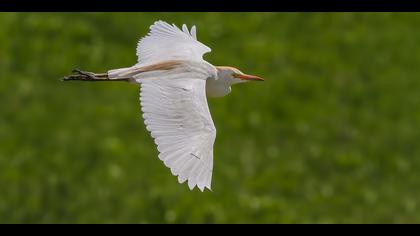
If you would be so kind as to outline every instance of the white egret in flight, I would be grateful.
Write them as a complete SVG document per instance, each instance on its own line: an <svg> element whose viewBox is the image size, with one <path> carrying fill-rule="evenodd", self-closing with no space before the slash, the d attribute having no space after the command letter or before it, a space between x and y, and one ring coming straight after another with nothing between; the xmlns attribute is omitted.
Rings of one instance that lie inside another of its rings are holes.
<svg viewBox="0 0 420 236"><path fill-rule="evenodd" d="M211 191L211 184L213 164L213 147L216 135L216 129L209 111L206 96L213 97L219 97L227 95L231 90L231 85L251 81L263 81L261 77L245 74L233 67L223 66L214 66L203 59L203 54L210 52L210 48L197 41L195 25L189 31L185 23L180 30L176 25L171 25L162 21L156 21L150 28L150 32L139 41L137 49L138 63L131 67L111 70L102 74L74 70L72 75L63 78L64 81L80 80L85 81L125 81L140 84L140 100L144 121L147 129L151 134L159 152L159 157L177 178L180 184L188 180L188 185L191 190L196 186L203 192L206 187Z"/></svg>

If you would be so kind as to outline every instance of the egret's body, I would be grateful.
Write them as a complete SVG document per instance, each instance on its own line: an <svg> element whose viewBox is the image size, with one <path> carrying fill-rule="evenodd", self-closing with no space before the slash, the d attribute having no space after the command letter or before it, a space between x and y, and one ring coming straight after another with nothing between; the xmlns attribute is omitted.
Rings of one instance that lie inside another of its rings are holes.
<svg viewBox="0 0 420 236"><path fill-rule="evenodd" d="M144 121L156 144L159 152L159 157L177 178L180 183L187 181L190 190L197 186L202 192L206 187L211 190L211 183L213 164L213 146L216 135L216 130L208 108L206 96L219 97L224 96L231 91L231 85L252 80L263 80L257 76L245 75L237 69L232 67L216 67L202 59L204 54L212 50L196 40L196 30L194 26L189 30L184 24L182 29L158 20L150 28L150 33L140 40L137 49L139 60L137 64L131 67L112 70L105 74L96 74L78 71L76 75L71 75L63 80L108 81L125 81L141 84L140 99Z"/></svg>

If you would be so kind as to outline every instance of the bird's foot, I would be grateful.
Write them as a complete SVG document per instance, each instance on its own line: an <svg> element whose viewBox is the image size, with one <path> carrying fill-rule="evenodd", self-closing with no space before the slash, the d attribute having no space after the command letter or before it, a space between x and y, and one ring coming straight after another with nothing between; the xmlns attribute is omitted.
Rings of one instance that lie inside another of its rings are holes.
<svg viewBox="0 0 420 236"><path fill-rule="evenodd" d="M96 74L91 72L87 72L76 69L74 69L72 75L62 78L62 81L101 81L108 80L108 78L107 74Z"/></svg>

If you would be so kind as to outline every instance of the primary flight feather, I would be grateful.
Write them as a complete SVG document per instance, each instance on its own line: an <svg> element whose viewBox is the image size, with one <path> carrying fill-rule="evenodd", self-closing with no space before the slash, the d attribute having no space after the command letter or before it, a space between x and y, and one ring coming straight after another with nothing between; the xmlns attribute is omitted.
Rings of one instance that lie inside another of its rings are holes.
<svg viewBox="0 0 420 236"><path fill-rule="evenodd" d="M204 60L202 56L212 50L197 40L195 25L189 30L185 24L180 28L162 21L158 21L151 25L148 35L140 39L137 48L138 63L131 67L111 70L106 73L100 74L75 70L73 75L64 78L65 81L77 80L88 81L125 81L140 84L140 102L146 128L151 134L159 152L159 158L171 171L173 175L178 177L179 184L187 181L191 191L196 185L202 192L206 188L211 189L213 162L213 147L216 136L216 130L207 103L207 96L214 97L226 96L231 90L231 85L238 83L250 81L263 81L259 76L247 75L233 67L223 66L214 66Z"/></svg>

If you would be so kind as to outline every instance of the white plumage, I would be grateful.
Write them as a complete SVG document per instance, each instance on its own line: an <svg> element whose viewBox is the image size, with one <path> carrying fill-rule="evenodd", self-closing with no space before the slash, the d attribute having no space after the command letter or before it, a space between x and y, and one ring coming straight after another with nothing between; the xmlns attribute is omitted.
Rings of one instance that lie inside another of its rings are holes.
<svg viewBox="0 0 420 236"><path fill-rule="evenodd" d="M215 140L216 132L208 107L205 91L206 80L209 74L197 72L179 72L162 75L158 78L139 78L138 80L141 84L141 94L140 98L144 121L147 129L151 134L154 139L160 153L159 157L171 170L173 175L177 176L180 184L188 180L188 185L191 189L196 185L203 191L205 187L211 189L211 179L213 164L213 145Z"/></svg>
<svg viewBox="0 0 420 236"><path fill-rule="evenodd" d="M104 74L76 71L79 74L66 77L65 80L104 81L120 80L140 84L140 100L144 121L147 129L151 134L159 152L159 157L177 178L180 183L188 182L188 186L192 190L196 185L202 192L206 188L211 190L213 163L213 147L216 136L216 130L207 103L207 96L221 97L229 93L233 84L254 80L263 80L259 77L245 74L233 67L216 67L203 60L203 55L211 51L211 49L197 40L195 25L189 31L186 25L182 25L182 30L175 26L162 21L157 21L151 26L149 34L140 40L137 47L138 63L131 67L111 70Z"/></svg>
<svg viewBox="0 0 420 236"><path fill-rule="evenodd" d="M196 185L202 192L206 186L210 190L213 165L213 146L216 135L216 130L209 111L205 91L206 79L217 73L211 71L211 67L205 66L201 70L196 67L187 68L187 63L182 67L169 73L160 73L159 78L152 75L139 74L133 78L141 84L140 98L144 121L147 129L155 140L159 153L159 157L171 171L173 175L178 176L178 181L182 183L188 180L188 186L192 190ZM212 51L208 47L197 41L195 27L191 28L191 34L183 24L183 31L162 21L158 21L150 27L150 34L140 40L137 48L138 66L148 65L164 61L175 60L204 62L203 54ZM200 63L193 63L199 66Z"/></svg>
<svg viewBox="0 0 420 236"><path fill-rule="evenodd" d="M157 21L150 27L150 31L148 35L140 40L137 47L137 51L138 61L140 65L151 64L167 60L193 60L198 61L203 60L203 55L211 51L211 49L197 40L196 33L196 26L191 27L191 32L189 32L187 26L184 24L181 31L176 25L172 25L172 26L165 22L161 21Z"/></svg>

